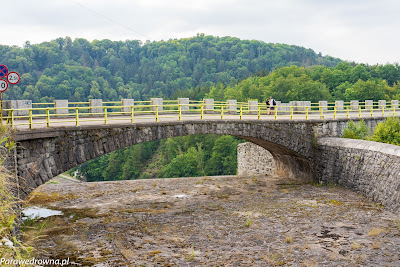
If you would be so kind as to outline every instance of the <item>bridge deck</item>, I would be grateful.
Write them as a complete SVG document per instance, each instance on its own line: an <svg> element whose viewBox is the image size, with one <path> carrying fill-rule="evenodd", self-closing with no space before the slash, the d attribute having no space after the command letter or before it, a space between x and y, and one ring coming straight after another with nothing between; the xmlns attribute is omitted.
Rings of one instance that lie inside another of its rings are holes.
<svg viewBox="0 0 400 267"><path fill-rule="evenodd" d="M168 114L158 115L158 117L145 115L143 116L135 116L133 123L153 123L162 122L160 123L179 121L224 120L256 120L267 121L310 120L321 120L344 119L373 118L400 116L400 110L399 112L381 113L374 113L372 117L370 112L348 112L325 113L322 117L318 114L307 115L305 114L281 115L275 116L274 114L270 115L263 114L259 116L257 114L253 115L237 115L205 114L202 116L197 114L193 115L188 114L182 115L180 119L177 114ZM127 125L132 124L132 120L131 116L116 115L107 117L99 116L83 117L78 119L78 123L74 117L64 117L52 118L48 120L44 118L43 119L33 118L32 120L26 119L15 119L13 127L18 130L53 127L93 126L98 125ZM9 124L5 119L2 124Z"/></svg>

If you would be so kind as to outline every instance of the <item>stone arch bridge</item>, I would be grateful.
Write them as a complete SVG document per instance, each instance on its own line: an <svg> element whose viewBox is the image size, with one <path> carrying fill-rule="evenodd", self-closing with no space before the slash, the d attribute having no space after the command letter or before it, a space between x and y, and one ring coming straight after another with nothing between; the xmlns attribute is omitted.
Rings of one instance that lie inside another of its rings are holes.
<svg viewBox="0 0 400 267"><path fill-rule="evenodd" d="M232 135L252 142L270 151L276 161L276 169L278 174L307 181L314 180L318 181L326 180L326 175L339 174L345 170L336 170L337 161L332 162L328 161L336 156L339 143L335 143L336 138L340 136L347 125L349 119L267 121L261 120L204 120L160 122L125 124L98 125L75 127L54 127L29 130L16 129L15 134L16 147L13 162L20 186L19 192L22 198L26 197L33 189L61 173L87 161L122 148L145 142L173 137L202 134ZM373 198L384 203L392 203L393 209L399 209L399 200L400 182L398 182L397 199L388 200L380 196L387 194L387 190L382 193L374 193ZM368 126L373 128L386 118L364 118ZM363 189L368 196L370 192ZM335 142L334 148L329 145ZM340 178L336 182L341 183Z"/></svg>

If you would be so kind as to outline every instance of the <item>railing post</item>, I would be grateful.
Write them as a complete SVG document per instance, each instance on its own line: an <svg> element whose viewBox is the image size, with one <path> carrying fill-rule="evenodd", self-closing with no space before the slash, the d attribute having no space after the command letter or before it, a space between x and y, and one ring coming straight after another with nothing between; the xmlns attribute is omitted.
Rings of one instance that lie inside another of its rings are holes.
<svg viewBox="0 0 400 267"><path fill-rule="evenodd" d="M349 118L349 107L347 106L346 110L347 114L347 118Z"/></svg>
<svg viewBox="0 0 400 267"><path fill-rule="evenodd" d="M221 121L223 118L224 112L223 103L221 106Z"/></svg>
<svg viewBox="0 0 400 267"><path fill-rule="evenodd" d="M258 111L257 116L258 114L258 120L260 120L260 114L261 116L260 111L260 107L258 104Z"/></svg>
<svg viewBox="0 0 400 267"><path fill-rule="evenodd" d="M14 128L14 113L12 108L10 112L11 120L11 127Z"/></svg>
<svg viewBox="0 0 400 267"><path fill-rule="evenodd" d="M107 109L107 108L108 107L105 107L103 108L104 112L104 117L105 123L107 126L108 122Z"/></svg>
<svg viewBox="0 0 400 267"><path fill-rule="evenodd" d="M336 106L334 106L334 119L336 119Z"/></svg>
<svg viewBox="0 0 400 267"><path fill-rule="evenodd" d="M395 111L395 106L393 104L393 117L394 117L396 112Z"/></svg>
<svg viewBox="0 0 400 267"><path fill-rule="evenodd" d="M384 118L385 111L385 107L383 105L382 107L382 115Z"/></svg>
<svg viewBox="0 0 400 267"><path fill-rule="evenodd" d="M204 107L202 103L201 105L201 120L203 120L204 111Z"/></svg>
<svg viewBox="0 0 400 267"><path fill-rule="evenodd" d="M178 120L180 121L182 118L181 104L178 104L179 116Z"/></svg>
<svg viewBox="0 0 400 267"><path fill-rule="evenodd" d="M371 117L373 117L373 105L372 104L370 109L371 111Z"/></svg>
<svg viewBox="0 0 400 267"><path fill-rule="evenodd" d="M79 109L77 106L75 109L75 116L76 122L76 126L79 126Z"/></svg>
<svg viewBox="0 0 400 267"><path fill-rule="evenodd" d="M306 106L306 112L305 110L306 114L306 120L308 120L308 106Z"/></svg>
<svg viewBox="0 0 400 267"><path fill-rule="evenodd" d="M160 121L158 119L158 105L156 105L155 108L155 112L156 122Z"/></svg>
<svg viewBox="0 0 400 267"><path fill-rule="evenodd" d="M293 106L289 107L291 108L290 119L293 120Z"/></svg>
<svg viewBox="0 0 400 267"><path fill-rule="evenodd" d="M47 127L50 127L50 117L49 108L47 108L46 111L46 117L47 123Z"/></svg>
<svg viewBox="0 0 400 267"><path fill-rule="evenodd" d="M32 126L32 109L29 109L29 129L30 129L34 128Z"/></svg>
<svg viewBox="0 0 400 267"><path fill-rule="evenodd" d="M242 105L240 105L240 120L242 120L243 110Z"/></svg>
<svg viewBox="0 0 400 267"><path fill-rule="evenodd" d="M131 111L130 109L131 117L131 123L134 123L134 109L132 105L131 107Z"/></svg>
<svg viewBox="0 0 400 267"><path fill-rule="evenodd" d="M359 118L361 118L361 106L359 106Z"/></svg>
<svg viewBox="0 0 400 267"><path fill-rule="evenodd" d="M320 119L323 119L324 118L323 113L323 109L324 108L320 107Z"/></svg>
<svg viewBox="0 0 400 267"><path fill-rule="evenodd" d="M278 112L277 111L277 106L274 111L274 116L275 120L277 120L277 116Z"/></svg>

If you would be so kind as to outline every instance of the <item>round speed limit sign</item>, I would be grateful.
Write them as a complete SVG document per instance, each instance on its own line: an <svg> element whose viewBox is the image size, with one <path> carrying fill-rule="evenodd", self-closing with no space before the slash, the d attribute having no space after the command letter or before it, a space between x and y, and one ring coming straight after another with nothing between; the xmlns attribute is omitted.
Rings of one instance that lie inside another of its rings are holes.
<svg viewBox="0 0 400 267"><path fill-rule="evenodd" d="M0 80L0 92L3 92L7 90L8 86L8 84L5 80L1 79Z"/></svg>
<svg viewBox="0 0 400 267"><path fill-rule="evenodd" d="M7 74L7 79L10 84L16 84L20 81L20 77L18 73L16 72L9 72L8 76Z"/></svg>

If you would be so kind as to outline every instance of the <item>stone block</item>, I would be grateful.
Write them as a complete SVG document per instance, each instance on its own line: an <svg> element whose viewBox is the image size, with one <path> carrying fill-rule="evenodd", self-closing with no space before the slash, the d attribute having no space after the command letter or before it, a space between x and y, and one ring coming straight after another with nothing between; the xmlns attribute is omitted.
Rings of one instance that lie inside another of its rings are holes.
<svg viewBox="0 0 400 267"><path fill-rule="evenodd" d="M122 104L122 112L131 114L131 107L134 106L134 99L122 99L121 106Z"/></svg>
<svg viewBox="0 0 400 267"><path fill-rule="evenodd" d="M7 101L3 101L3 109L26 109L28 110L15 110L13 113L14 117L19 116L27 116L29 115L29 111L28 109L32 109L32 101L30 100L5 100ZM8 116L8 111L4 111L3 114L3 116Z"/></svg>
<svg viewBox="0 0 400 267"><path fill-rule="evenodd" d="M319 101L319 109L323 111L327 111L328 109L328 101Z"/></svg>
<svg viewBox="0 0 400 267"><path fill-rule="evenodd" d="M228 112L228 114L237 114L237 108L238 108L237 104L237 100L227 100L228 108L227 106Z"/></svg>
<svg viewBox="0 0 400 267"><path fill-rule="evenodd" d="M214 113L214 99L206 99L202 100L204 101L204 113L207 114L207 113L209 114Z"/></svg>
<svg viewBox="0 0 400 267"><path fill-rule="evenodd" d="M189 103L189 98L178 98L178 104L179 104L181 108L181 112L186 114L189 113L190 108Z"/></svg>
<svg viewBox="0 0 400 267"><path fill-rule="evenodd" d="M350 110L353 111L358 111L359 109L359 101L357 100L351 100L350 103Z"/></svg>
<svg viewBox="0 0 400 267"><path fill-rule="evenodd" d="M399 100L391 100L391 104L392 110L393 108L398 109L399 107Z"/></svg>
<svg viewBox="0 0 400 267"><path fill-rule="evenodd" d="M249 113L247 114L256 115L258 114L258 101L256 100L254 101L248 101L248 102Z"/></svg>
<svg viewBox="0 0 400 267"><path fill-rule="evenodd" d="M344 101L342 100L336 100L335 103L335 108L336 112L344 111Z"/></svg>
<svg viewBox="0 0 400 267"><path fill-rule="evenodd" d="M157 107L159 112L162 111L163 111L163 98L151 98L151 105L152 105L151 109L152 111L156 111L156 105Z"/></svg>
<svg viewBox="0 0 400 267"><path fill-rule="evenodd" d="M67 115L69 113L68 106L68 100L54 100L54 106L56 109L54 110L54 114L59 115Z"/></svg>
<svg viewBox="0 0 400 267"><path fill-rule="evenodd" d="M104 109L102 107L102 99L90 99L89 102L89 112L92 113L92 116L103 116ZM93 113L97 113L98 114L93 114Z"/></svg>
<svg viewBox="0 0 400 267"><path fill-rule="evenodd" d="M373 109L373 100L365 100L365 109L367 110L371 110L372 107Z"/></svg>
<svg viewBox="0 0 400 267"><path fill-rule="evenodd" d="M386 100L378 100L378 106L380 110L385 109L386 109Z"/></svg>

